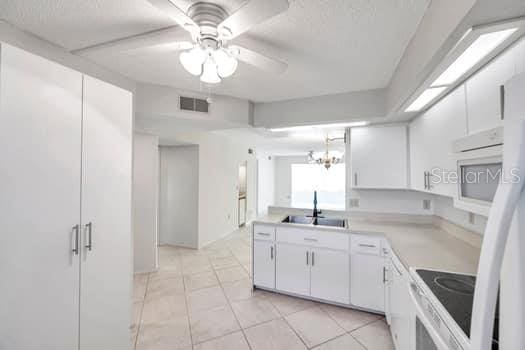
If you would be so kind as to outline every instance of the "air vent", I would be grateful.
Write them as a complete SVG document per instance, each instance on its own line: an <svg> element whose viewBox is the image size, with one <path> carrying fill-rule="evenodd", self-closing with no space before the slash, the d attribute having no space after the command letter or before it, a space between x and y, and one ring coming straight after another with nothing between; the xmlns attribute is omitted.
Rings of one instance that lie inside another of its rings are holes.
<svg viewBox="0 0 525 350"><path fill-rule="evenodd" d="M194 111L199 112L208 113L209 107L209 103L204 99L200 99L188 97L180 96L180 108L181 110L190 111Z"/></svg>

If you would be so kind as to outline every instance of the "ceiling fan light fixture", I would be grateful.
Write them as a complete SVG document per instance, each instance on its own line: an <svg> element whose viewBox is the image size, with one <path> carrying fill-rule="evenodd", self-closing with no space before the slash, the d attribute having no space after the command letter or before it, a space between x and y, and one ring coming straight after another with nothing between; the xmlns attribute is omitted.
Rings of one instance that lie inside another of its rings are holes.
<svg viewBox="0 0 525 350"><path fill-rule="evenodd" d="M211 57L208 57L204 63L203 66L203 71L201 77L200 75L200 80L205 83L212 84L216 84L221 82L221 79L218 74L217 69L217 65Z"/></svg>
<svg viewBox="0 0 525 350"><path fill-rule="evenodd" d="M238 64L237 59L229 52L225 48L221 48L213 52L213 57L217 65L218 75L223 78L226 78L234 74L237 68Z"/></svg>
<svg viewBox="0 0 525 350"><path fill-rule="evenodd" d="M179 55L179 59L184 68L191 74L197 76L201 75L203 70L203 65L206 59L206 52L199 47L200 46L196 46L188 51L183 52Z"/></svg>

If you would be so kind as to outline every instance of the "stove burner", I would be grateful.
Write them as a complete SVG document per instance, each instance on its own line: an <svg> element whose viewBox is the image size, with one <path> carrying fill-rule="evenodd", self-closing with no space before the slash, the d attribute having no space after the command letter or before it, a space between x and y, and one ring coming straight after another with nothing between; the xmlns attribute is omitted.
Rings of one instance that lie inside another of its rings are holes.
<svg viewBox="0 0 525 350"><path fill-rule="evenodd" d="M464 281L457 279L449 277L436 277L434 280L435 283L441 287L452 292L457 293L469 295L475 294L474 293L475 286Z"/></svg>

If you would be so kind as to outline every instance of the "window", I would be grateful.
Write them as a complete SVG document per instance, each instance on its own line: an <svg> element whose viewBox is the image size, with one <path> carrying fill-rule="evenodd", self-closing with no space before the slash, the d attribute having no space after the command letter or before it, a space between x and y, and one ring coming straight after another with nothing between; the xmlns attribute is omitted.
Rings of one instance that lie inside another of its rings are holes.
<svg viewBox="0 0 525 350"><path fill-rule="evenodd" d="M292 164L291 169L291 203L292 207L301 208L313 208L313 193L317 190L318 209L334 209L345 210L345 164L335 164L328 170L321 165L315 164Z"/></svg>

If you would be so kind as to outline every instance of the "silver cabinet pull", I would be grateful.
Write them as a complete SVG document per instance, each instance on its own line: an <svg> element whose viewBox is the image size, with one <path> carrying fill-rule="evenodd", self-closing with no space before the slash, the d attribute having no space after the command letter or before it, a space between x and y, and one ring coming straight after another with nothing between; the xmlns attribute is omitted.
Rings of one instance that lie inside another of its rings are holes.
<svg viewBox="0 0 525 350"><path fill-rule="evenodd" d="M318 240L313 238L304 238L304 241L314 242L318 242Z"/></svg>
<svg viewBox="0 0 525 350"><path fill-rule="evenodd" d="M358 182L358 176L356 171L354 174L354 186L358 187L357 186Z"/></svg>
<svg viewBox="0 0 525 350"><path fill-rule="evenodd" d="M266 233L258 232L257 235L266 236L270 236L270 233Z"/></svg>
<svg viewBox="0 0 525 350"><path fill-rule="evenodd" d="M386 276L386 267L383 267L383 282L385 285L387 281Z"/></svg>
<svg viewBox="0 0 525 350"><path fill-rule="evenodd" d="M74 247L72 250L72 252L76 255L80 254L79 253L79 231L80 227L77 223L77 225L73 226L74 238Z"/></svg>
<svg viewBox="0 0 525 350"><path fill-rule="evenodd" d="M500 85L500 119L503 120L504 120L505 116L505 87L504 85Z"/></svg>
<svg viewBox="0 0 525 350"><path fill-rule="evenodd" d="M275 247L271 246L270 255L272 261L274 258L274 248Z"/></svg>
<svg viewBox="0 0 525 350"><path fill-rule="evenodd" d="M309 265L309 253L307 250L306 255L306 265Z"/></svg>
<svg viewBox="0 0 525 350"><path fill-rule="evenodd" d="M84 226L87 233L87 244L85 245L85 249L86 247L90 252L92 249L92 222L90 222Z"/></svg>
<svg viewBox="0 0 525 350"><path fill-rule="evenodd" d="M314 266L315 262L315 254L314 252L310 253L312 254L311 258L312 264L310 265Z"/></svg>
<svg viewBox="0 0 525 350"><path fill-rule="evenodd" d="M428 188L428 182L427 184L428 179L427 175L427 171L425 171L424 174L424 189L427 190Z"/></svg>
<svg viewBox="0 0 525 350"><path fill-rule="evenodd" d="M375 248L376 246L377 245L369 244L359 243L361 244L357 244L361 247L371 248Z"/></svg>

